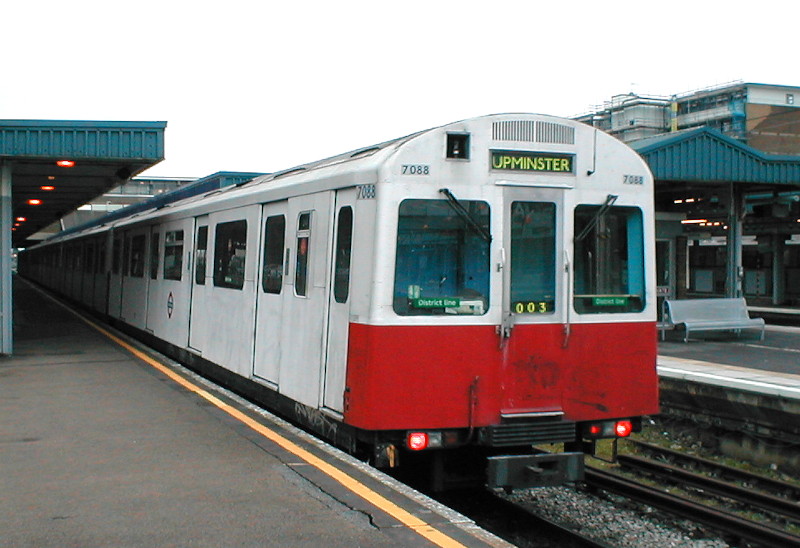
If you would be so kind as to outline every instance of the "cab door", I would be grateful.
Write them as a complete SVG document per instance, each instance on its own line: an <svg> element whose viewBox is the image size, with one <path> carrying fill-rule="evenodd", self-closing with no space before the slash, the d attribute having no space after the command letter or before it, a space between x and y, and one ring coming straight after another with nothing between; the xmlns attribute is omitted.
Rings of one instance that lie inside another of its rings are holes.
<svg viewBox="0 0 800 548"><path fill-rule="evenodd" d="M563 232L563 200L561 191L544 188L515 188L504 188L504 227L503 246L506 262L503 272L503 288L501 345L504 349L501 368L503 379L502 413L507 415L524 414L560 414L562 410L562 388L569 370L563 365L563 346L565 333L566 303L562 295L565 287L563 270L557 266L565 259Z"/></svg>

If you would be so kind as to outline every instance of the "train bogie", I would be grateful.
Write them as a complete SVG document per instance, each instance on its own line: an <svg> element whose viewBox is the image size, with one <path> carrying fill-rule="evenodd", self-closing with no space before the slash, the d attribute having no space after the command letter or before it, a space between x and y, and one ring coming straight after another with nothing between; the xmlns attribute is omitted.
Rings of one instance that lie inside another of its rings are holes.
<svg viewBox="0 0 800 548"><path fill-rule="evenodd" d="M498 115L460 122L270 176L118 221L112 226L47 242L23 259L24 273L98 310L189 364L211 374L353 451L366 449L375 463L393 466L415 454L446 476L449 461L479 460L490 474L486 485L507 488L580 479L582 460L576 451L543 457L531 448L538 443L564 443L569 450L610 431L623 436L643 415L657 412L653 206L652 178L642 159L618 141L576 122L537 115ZM75 246L82 246L95 266L80 266ZM104 288L107 299L98 307L97 288ZM57 276L58 264L67 265L64 280Z"/></svg>

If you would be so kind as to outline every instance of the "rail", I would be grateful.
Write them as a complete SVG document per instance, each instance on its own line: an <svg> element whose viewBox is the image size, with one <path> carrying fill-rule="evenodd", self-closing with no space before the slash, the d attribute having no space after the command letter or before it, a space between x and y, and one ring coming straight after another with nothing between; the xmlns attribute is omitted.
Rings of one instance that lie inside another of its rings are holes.
<svg viewBox="0 0 800 548"><path fill-rule="evenodd" d="M703 505L683 497L678 496L599 469L586 467L586 481L591 486L611 491L640 502L681 516L748 541L760 546L779 547L800 547L800 537L787 532L716 509Z"/></svg>

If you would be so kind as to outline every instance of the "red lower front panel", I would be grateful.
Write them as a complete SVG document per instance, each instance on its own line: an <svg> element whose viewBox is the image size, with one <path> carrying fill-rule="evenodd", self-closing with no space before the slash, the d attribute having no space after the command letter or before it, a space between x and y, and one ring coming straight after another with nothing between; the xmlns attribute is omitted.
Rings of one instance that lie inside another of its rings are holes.
<svg viewBox="0 0 800 548"><path fill-rule="evenodd" d="M469 426L471 413L474 427L499 423L501 414L550 411L563 411L565 419L576 421L626 417L658 413L658 382L656 370L656 331L654 322L643 323L575 324L565 345L564 325L517 325L502 349L494 326L373 326L351 323L345 401L345 422L368 430L457 428Z"/></svg>

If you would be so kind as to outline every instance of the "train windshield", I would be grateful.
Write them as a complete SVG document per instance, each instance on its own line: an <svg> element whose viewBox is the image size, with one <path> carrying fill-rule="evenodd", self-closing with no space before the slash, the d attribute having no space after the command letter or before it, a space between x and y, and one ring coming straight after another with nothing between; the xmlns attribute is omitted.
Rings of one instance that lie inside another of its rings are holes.
<svg viewBox="0 0 800 548"><path fill-rule="evenodd" d="M484 201L459 201L461 212L446 200L407 199L400 203L394 291L394 311L400 315L482 315L487 312L489 303L489 257L490 245L489 230L490 208Z"/></svg>
<svg viewBox="0 0 800 548"><path fill-rule="evenodd" d="M644 245L642 212L639 208L607 206L583 205L575 209L574 272L574 309L581 314L640 312L645 306Z"/></svg>

